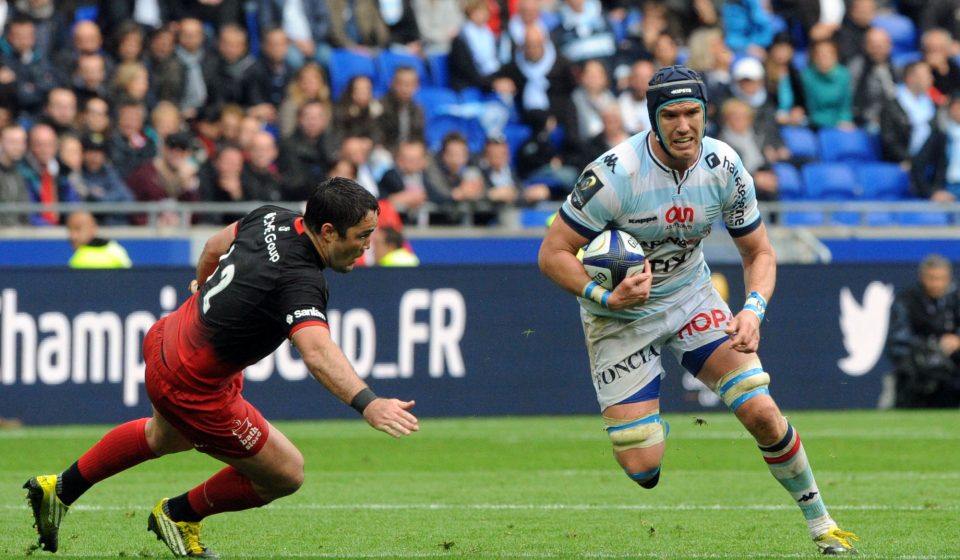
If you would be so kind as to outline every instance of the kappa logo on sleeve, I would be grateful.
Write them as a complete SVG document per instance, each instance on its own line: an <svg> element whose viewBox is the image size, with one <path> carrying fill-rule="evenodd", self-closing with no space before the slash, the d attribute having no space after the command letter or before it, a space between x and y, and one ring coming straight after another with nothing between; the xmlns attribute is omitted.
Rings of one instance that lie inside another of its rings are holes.
<svg viewBox="0 0 960 560"><path fill-rule="evenodd" d="M588 170L582 174L575 187L572 193L571 202L576 209L581 210L589 201L604 185L595 174L593 170Z"/></svg>

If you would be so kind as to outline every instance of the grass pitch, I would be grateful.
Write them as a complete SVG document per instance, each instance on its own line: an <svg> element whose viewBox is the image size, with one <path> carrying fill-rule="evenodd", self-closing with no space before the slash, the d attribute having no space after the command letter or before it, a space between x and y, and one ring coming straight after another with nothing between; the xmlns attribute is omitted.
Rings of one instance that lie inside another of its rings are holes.
<svg viewBox="0 0 960 560"><path fill-rule="evenodd" d="M307 457L307 482L298 493L258 510L214 516L205 521L203 541L224 558L676 558L680 559L817 557L798 508L770 475L753 443L730 414L704 414L705 425L686 413L665 414L672 425L660 486L647 492L628 480L614 463L599 417L460 419L425 419L414 437L395 441L357 421L277 423ZM801 433L827 506L843 528L858 533L862 558L960 559L960 411L791 413L790 418ZM98 484L74 505L62 526L60 551L55 556L32 549L36 537L21 485L31 475L61 471L94 442L108 426L15 429L0 432L0 558L47 557L52 558L173 557L145 528L149 510L162 497L182 493L220 468L219 462L191 451L147 463Z"/></svg>

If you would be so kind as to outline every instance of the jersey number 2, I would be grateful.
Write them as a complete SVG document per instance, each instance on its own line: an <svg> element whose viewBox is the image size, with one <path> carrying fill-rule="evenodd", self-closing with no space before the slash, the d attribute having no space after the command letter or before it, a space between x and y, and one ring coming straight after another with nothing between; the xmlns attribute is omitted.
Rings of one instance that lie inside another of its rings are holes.
<svg viewBox="0 0 960 560"><path fill-rule="evenodd" d="M203 297L202 304L202 311L205 315L209 311L211 304L211 299L218 294L227 288L234 278L235 264L229 264L221 269L218 267L220 273L219 278L215 285L209 289ZM230 255L233 250L234 246L231 246L230 250L220 258L221 261ZM217 273L215 271L211 278Z"/></svg>

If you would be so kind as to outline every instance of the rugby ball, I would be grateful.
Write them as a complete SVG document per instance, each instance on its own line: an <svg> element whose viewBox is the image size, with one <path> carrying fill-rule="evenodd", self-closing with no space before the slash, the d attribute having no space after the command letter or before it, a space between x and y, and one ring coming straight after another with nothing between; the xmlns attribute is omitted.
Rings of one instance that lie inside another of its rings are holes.
<svg viewBox="0 0 960 560"><path fill-rule="evenodd" d="M631 234L615 229L609 229L603 231L588 244L584 250L582 260L585 270L592 280L608 290L613 290L624 278L643 271L645 255L639 242Z"/></svg>

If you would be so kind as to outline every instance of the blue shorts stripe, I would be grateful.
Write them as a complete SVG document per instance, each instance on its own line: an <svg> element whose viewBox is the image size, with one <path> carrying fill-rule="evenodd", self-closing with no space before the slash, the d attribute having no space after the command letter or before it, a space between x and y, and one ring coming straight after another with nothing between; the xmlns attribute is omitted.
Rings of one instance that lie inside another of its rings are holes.
<svg viewBox="0 0 960 560"><path fill-rule="evenodd" d="M725 341L730 337L725 335L721 338L706 344L693 350L684 353L681 359L681 365L694 376L698 375L704 364L716 348L720 346Z"/></svg>
<svg viewBox="0 0 960 560"><path fill-rule="evenodd" d="M660 375L656 375L653 379L637 392L616 404L622 404L647 401L658 399L660 395L661 379Z"/></svg>
<svg viewBox="0 0 960 560"><path fill-rule="evenodd" d="M718 390L721 397L731 388L736 384L751 376L763 373L763 368L753 368L729 380Z"/></svg>
<svg viewBox="0 0 960 560"><path fill-rule="evenodd" d="M762 387L749 392L742 395L732 402L730 406L731 410L735 411L746 401L756 396L763 394L769 395L769 391L767 387Z"/></svg>
<svg viewBox="0 0 960 560"><path fill-rule="evenodd" d="M639 420L620 426L614 426L606 428L608 432L615 432L627 429L646 424L653 423L660 423L661 420L659 414L656 414L651 416L643 418Z"/></svg>

